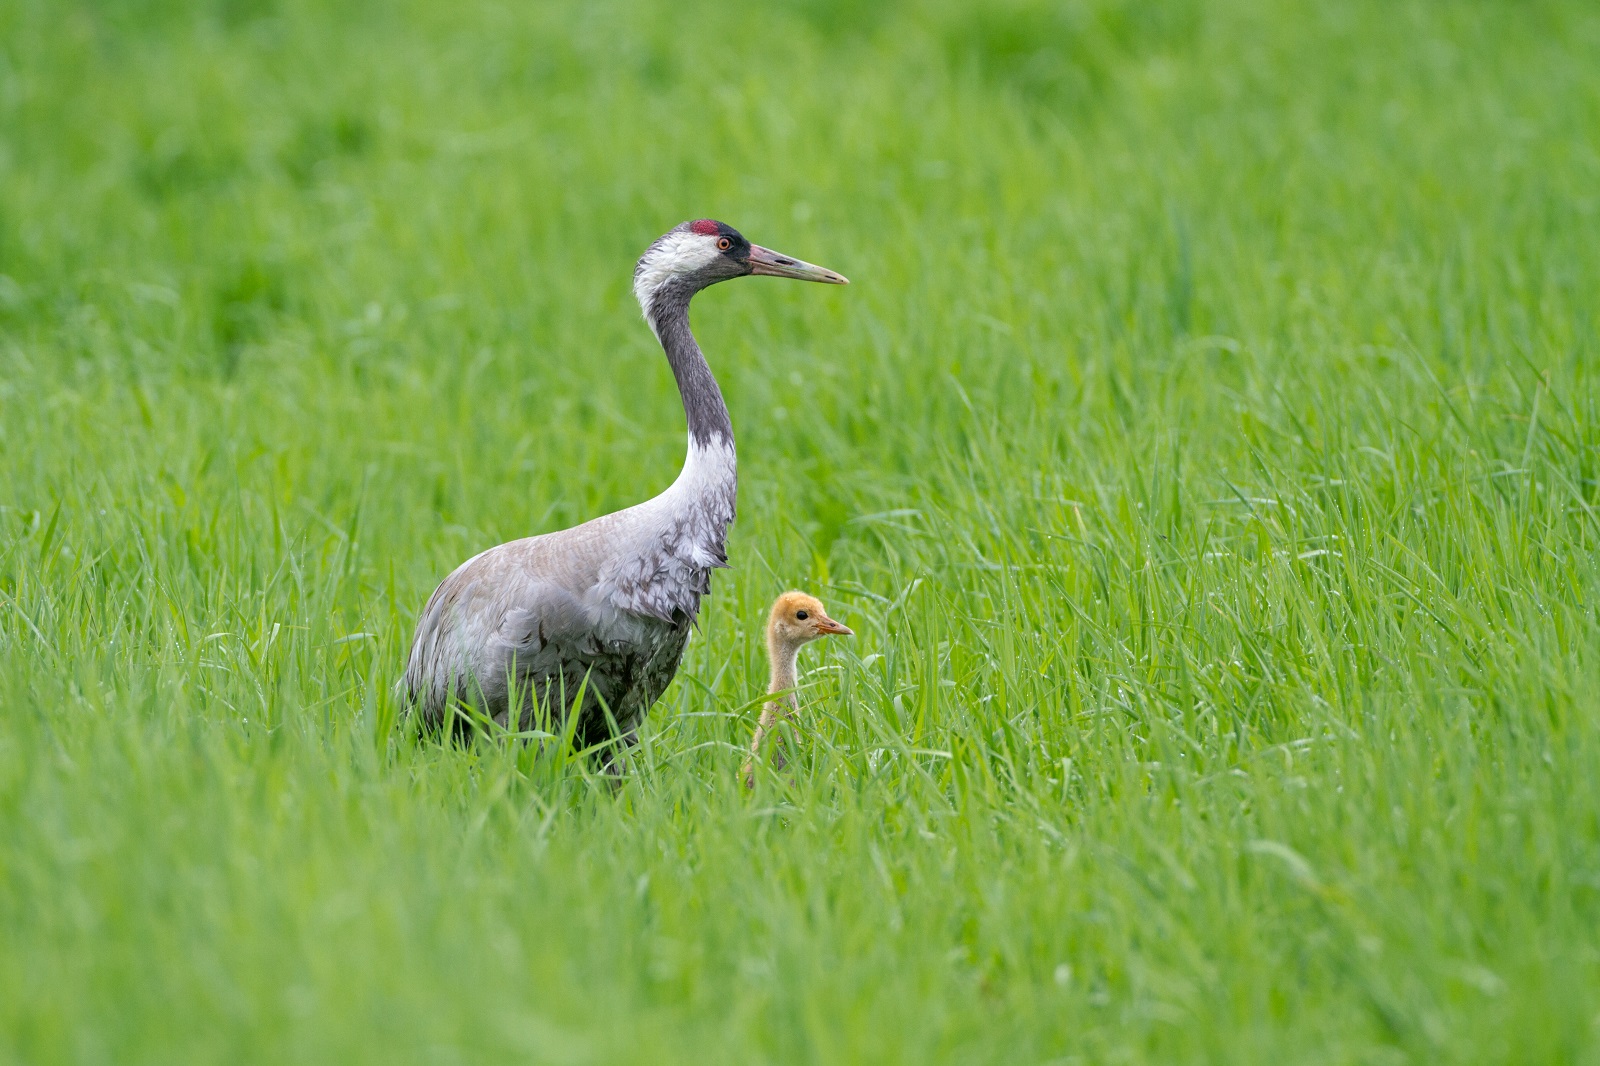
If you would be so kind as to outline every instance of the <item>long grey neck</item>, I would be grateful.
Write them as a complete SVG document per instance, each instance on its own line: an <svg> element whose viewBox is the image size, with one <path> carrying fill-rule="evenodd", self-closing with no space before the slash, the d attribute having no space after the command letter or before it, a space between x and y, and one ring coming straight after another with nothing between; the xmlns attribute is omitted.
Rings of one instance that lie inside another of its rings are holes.
<svg viewBox="0 0 1600 1066"><path fill-rule="evenodd" d="M722 444L731 453L733 449L733 436L730 417L721 392L707 362L690 329L688 307L694 290L679 284L669 283L654 295L649 312L649 322L663 347L676 380L685 411L691 447L705 450Z"/></svg>

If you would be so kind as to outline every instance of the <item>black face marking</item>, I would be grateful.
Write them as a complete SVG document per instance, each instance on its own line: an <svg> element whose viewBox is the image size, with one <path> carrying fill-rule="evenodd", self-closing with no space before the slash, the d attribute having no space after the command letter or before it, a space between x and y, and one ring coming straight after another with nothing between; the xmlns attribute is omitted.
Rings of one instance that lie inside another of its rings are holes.
<svg viewBox="0 0 1600 1066"><path fill-rule="evenodd" d="M718 246L723 255L741 264L748 258L750 251L750 242L732 227L722 223L718 223L719 242ZM728 248L722 248L721 243L725 239L728 243Z"/></svg>
<svg viewBox="0 0 1600 1066"><path fill-rule="evenodd" d="M809 617L808 611L801 609L796 614L796 619L803 621Z"/></svg>

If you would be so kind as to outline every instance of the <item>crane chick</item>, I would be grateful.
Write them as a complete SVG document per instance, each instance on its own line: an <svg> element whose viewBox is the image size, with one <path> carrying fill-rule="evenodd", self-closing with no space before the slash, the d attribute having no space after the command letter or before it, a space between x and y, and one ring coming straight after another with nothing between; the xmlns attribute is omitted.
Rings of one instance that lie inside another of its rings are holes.
<svg viewBox="0 0 1600 1066"><path fill-rule="evenodd" d="M765 736L772 731L780 717L788 718L798 707L795 694L797 659L800 648L811 641L830 635L852 636L852 630L827 615L820 601L804 592L790 591L779 596L772 607L767 627L767 641L771 674L768 692L784 694L765 704L751 744L750 754L741 771L746 788L754 788L754 764ZM780 769L786 764L780 735L773 757L773 767Z"/></svg>

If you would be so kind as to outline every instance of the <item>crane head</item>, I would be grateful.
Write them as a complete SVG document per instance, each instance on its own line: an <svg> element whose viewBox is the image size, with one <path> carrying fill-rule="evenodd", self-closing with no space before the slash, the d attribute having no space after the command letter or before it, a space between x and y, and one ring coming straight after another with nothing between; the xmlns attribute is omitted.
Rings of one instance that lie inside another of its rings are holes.
<svg viewBox="0 0 1600 1066"><path fill-rule="evenodd" d="M853 631L828 616L819 600L803 592L791 591L783 594L775 601L769 619L768 628L769 642L795 647L825 636L834 635L852 636Z"/></svg>
<svg viewBox="0 0 1600 1066"><path fill-rule="evenodd" d="M652 244L638 262L634 274L634 291L647 314L663 289L676 288L688 295L721 281L749 275L765 275L831 284L848 284L848 279L834 271L752 244L734 228L716 220L702 219L679 224Z"/></svg>

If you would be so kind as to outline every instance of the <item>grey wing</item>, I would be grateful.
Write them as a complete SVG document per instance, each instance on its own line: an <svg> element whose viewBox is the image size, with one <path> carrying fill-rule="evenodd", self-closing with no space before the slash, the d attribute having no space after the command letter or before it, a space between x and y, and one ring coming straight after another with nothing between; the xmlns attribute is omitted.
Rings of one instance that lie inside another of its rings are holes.
<svg viewBox="0 0 1600 1066"><path fill-rule="evenodd" d="M512 680L544 666L555 667L561 648L577 643L593 626L580 595L538 573L533 542L516 542L485 552L457 568L437 588L420 616L401 686L431 726L439 723L453 699L471 699L492 716L503 720Z"/></svg>
<svg viewBox="0 0 1600 1066"><path fill-rule="evenodd" d="M496 719L509 724L510 686L516 686L519 727L528 729L533 723L536 702L557 723L580 693L598 693L610 703L615 697L616 681L610 660L625 627L623 619L602 619L579 598L558 587L543 586L524 595L504 613L501 626L486 649L497 676L492 700Z"/></svg>
<svg viewBox="0 0 1600 1066"><path fill-rule="evenodd" d="M634 570L644 592L665 565L655 533L631 528L641 519L634 508L577 527L492 548L462 565L441 583L420 617L402 686L430 725L439 725L454 699L470 699L498 722L528 724L532 700L568 707L587 678L587 692L601 697L624 731L632 728L671 681L682 652L693 608L663 604L645 608L628 597L621 569ZM585 700L585 733L605 723L593 700ZM512 690L518 690L518 715L509 714Z"/></svg>

